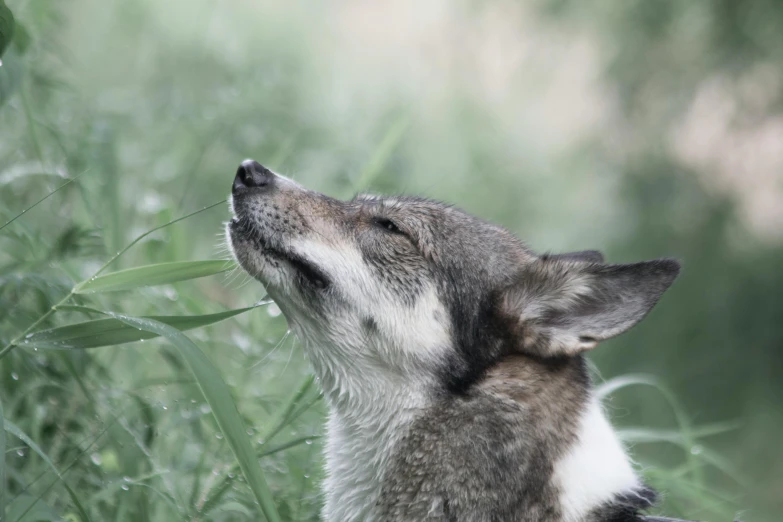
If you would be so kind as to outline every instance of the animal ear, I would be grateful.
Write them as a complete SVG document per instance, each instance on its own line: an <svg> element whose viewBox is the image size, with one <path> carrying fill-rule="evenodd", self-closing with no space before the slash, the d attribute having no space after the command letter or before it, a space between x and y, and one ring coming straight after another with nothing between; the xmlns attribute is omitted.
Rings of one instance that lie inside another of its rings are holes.
<svg viewBox="0 0 783 522"><path fill-rule="evenodd" d="M544 259L554 259L578 261L596 263L604 263L604 256L600 251L594 250L587 250L585 251L581 251L557 254L547 254L541 257Z"/></svg>
<svg viewBox="0 0 783 522"><path fill-rule="evenodd" d="M605 265L560 257L545 256L535 261L521 273L517 280L502 292L499 300L500 316L509 333L514 350L544 356L572 355L595 347L598 342L620 334L638 323L654 306L679 273L680 265L676 260L664 259L623 265Z"/></svg>

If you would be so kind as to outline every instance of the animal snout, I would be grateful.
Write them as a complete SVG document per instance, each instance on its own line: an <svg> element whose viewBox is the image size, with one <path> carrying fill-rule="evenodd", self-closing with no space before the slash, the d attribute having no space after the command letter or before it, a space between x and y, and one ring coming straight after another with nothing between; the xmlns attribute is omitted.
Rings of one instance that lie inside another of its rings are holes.
<svg viewBox="0 0 783 522"><path fill-rule="evenodd" d="M232 194L245 189L254 188L268 190L274 186L276 177L274 173L254 160L249 159L242 162L237 170L232 187Z"/></svg>

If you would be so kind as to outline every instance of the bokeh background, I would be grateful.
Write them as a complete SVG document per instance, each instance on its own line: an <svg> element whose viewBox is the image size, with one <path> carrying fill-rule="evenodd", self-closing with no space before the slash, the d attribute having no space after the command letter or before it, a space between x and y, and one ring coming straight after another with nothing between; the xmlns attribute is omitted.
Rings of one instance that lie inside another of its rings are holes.
<svg viewBox="0 0 783 522"><path fill-rule="evenodd" d="M596 349L591 358L609 395L607 405L649 481L663 491L662 513L702 520L778 521L783 513L783 36L783 3L775 0L526 0L340 1L238 0L9 0L19 26L0 66L0 223L6 222L72 177L79 178L0 231L0 341L6 345L138 234L227 197L236 165L248 156L317 190L342 198L363 191L424 195L449 201L511 229L538 251L602 250L613 263L673 255L685 263L682 276L642 325ZM0 362L0 398L5 418L27 434L40 451L9 433L5 453L5 499L7 520L83 520L66 483L93 520L258 520L261 516L201 393L175 350L162 339L87 350L12 349ZM232 391L255 447L269 447L265 438L308 374L307 361L274 304L187 333L218 367ZM283 520L318 520L323 403L310 401L275 437L275 444L297 443L260 460ZM137 315L198 315L250 305L265 296L261 285L235 273L168 285L76 298L72 303ZM222 227L228 206L220 205L148 236L117 260L112 270L161 262L224 258ZM95 319L67 309L51 314L38 329ZM41 454L62 474L61 481Z"/></svg>

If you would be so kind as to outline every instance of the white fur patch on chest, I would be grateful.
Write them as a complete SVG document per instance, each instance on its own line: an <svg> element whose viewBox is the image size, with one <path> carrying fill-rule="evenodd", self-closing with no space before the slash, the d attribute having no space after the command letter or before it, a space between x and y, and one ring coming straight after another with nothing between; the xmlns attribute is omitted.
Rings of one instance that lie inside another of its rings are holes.
<svg viewBox="0 0 783 522"><path fill-rule="evenodd" d="M379 398L380 402L374 411L367 410L361 415L344 415L332 409L327 426L328 434L326 449L326 475L324 487L326 495L323 517L325 522L371 522L377 518L376 510L384 476L390 461L395 455L395 448L411 422L425 405L422 397L403 390L388 390L389 394L384 398Z"/></svg>
<svg viewBox="0 0 783 522"><path fill-rule="evenodd" d="M555 482L561 489L560 499L563 512L563 522L580 522L590 510L613 498L616 494L629 491L640 486L640 481L634 471L622 445L614 432L597 399L591 399L580 421L577 440L566 456L556 463L554 477Z"/></svg>

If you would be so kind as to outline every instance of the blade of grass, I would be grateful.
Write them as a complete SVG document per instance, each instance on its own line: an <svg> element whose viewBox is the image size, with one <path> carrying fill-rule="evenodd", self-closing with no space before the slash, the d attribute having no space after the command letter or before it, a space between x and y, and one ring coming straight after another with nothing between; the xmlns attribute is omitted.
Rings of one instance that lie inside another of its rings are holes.
<svg viewBox="0 0 783 522"><path fill-rule="evenodd" d="M6 49L12 42L15 30L16 23L12 12L6 5L4 1L0 0L0 57Z"/></svg>
<svg viewBox="0 0 783 522"><path fill-rule="evenodd" d="M6 483L5 478L5 463L6 441L4 422L4 415L2 405L0 401L0 519L4 519L5 509L5 487Z"/></svg>
<svg viewBox="0 0 783 522"><path fill-rule="evenodd" d="M116 345L159 337L158 334L135 328L117 319L110 318L93 320L40 331L28 335L21 344L26 347L55 350L87 349L105 346ZM248 311L256 307L249 307L211 314L192 316L149 316L143 317L166 324L181 331L185 331L213 324ZM103 313L95 309L94 312Z"/></svg>
<svg viewBox="0 0 783 522"><path fill-rule="evenodd" d="M683 447L686 459L691 467L694 480L700 487L704 487L704 478L695 456L691 450L696 444L691 423L682 406L674 393L657 379L648 375L630 374L609 380L596 388L595 394L600 400L621 389L632 386L648 386L657 390L663 397L669 405L675 417L676 422L683 438Z"/></svg>
<svg viewBox="0 0 783 522"><path fill-rule="evenodd" d="M194 261L172 262L148 265L123 270L92 278L78 284L74 289L75 294L85 294L133 289L140 287L155 286L204 277L231 270L236 266L233 262L222 260L207 260L205 261Z"/></svg>
<svg viewBox="0 0 783 522"><path fill-rule="evenodd" d="M87 172L86 170L71 178L63 184L58 187L28 207L1 226L0 227L0 231L12 223L26 213L71 183Z"/></svg>
<svg viewBox="0 0 783 522"><path fill-rule="evenodd" d="M225 203L224 199L203 208L149 230L141 234L128 244L125 248L118 252L110 259L88 279L97 277L99 275L118 258L127 251L144 238L157 231L200 213ZM60 306L64 305L75 293L75 286L64 298L52 307L6 345L0 352L0 359L7 355L29 333L51 316L56 310Z"/></svg>
<svg viewBox="0 0 783 522"><path fill-rule="evenodd" d="M285 408L281 408L281 413L276 417L281 420L269 431L266 439L263 439L261 450L256 453L256 458L259 459L297 444L289 446L285 444L281 447L276 447L272 450L265 449L268 441L307 410L323 397L320 393L308 402L294 411L295 407L310 388L314 381L312 376L304 380L300 388L293 396ZM233 482L231 475L236 472L237 465L235 464L226 470L223 481L203 504L202 513L206 513L210 509L214 508L217 502L228 489ZM320 437L315 436L311 437L305 437L292 442L314 440ZM209 509L205 506L210 506Z"/></svg>
<svg viewBox="0 0 783 522"><path fill-rule="evenodd" d="M269 522L281 522L274 501L259 464L255 458L245 427L229 389L214 366L199 348L186 336L178 330L161 322L114 313L108 314L134 327L152 332L165 337L177 347L193 373L204 396L211 408L212 413L237 460L245 478L251 489L264 515Z"/></svg>
<svg viewBox="0 0 783 522"><path fill-rule="evenodd" d="M386 164L396 148L402 140L409 125L410 120L407 114L401 114L389 127L379 145L361 173L354 186L361 190L365 189L370 185Z"/></svg>
<svg viewBox="0 0 783 522"><path fill-rule="evenodd" d="M19 428L11 422L5 419L4 424L4 429L27 444L35 453L39 455L60 480L68 493L75 507L84 521L90 521L90 518L83 506L79 498L75 492L65 480L63 476L54 464L42 449Z"/></svg>
<svg viewBox="0 0 783 522"><path fill-rule="evenodd" d="M202 515L217 507L217 503L230 488L234 480L231 476L235 472L233 467L227 471L223 481L203 503L199 510ZM311 436L309 437L302 437L279 445L272 448L267 449L256 454L256 458L261 458L307 443L322 438L319 436Z"/></svg>
<svg viewBox="0 0 783 522"><path fill-rule="evenodd" d="M8 512L7 514L9 522L57 522L62 520L51 508L39 498L24 494L19 496L9 503Z"/></svg>
<svg viewBox="0 0 783 522"><path fill-rule="evenodd" d="M61 476L63 476L74 466L78 463L81 459L106 433L115 422L111 422L106 425L93 439L85 448L81 450L73 460L62 471ZM25 486L17 495L17 497L25 494L30 487L45 476L49 472L45 470L34 480ZM36 501L40 499L59 481L53 480L48 485L43 488ZM33 507L34 504L27 507L29 508L19 515L20 519Z"/></svg>
<svg viewBox="0 0 783 522"><path fill-rule="evenodd" d="M270 423L272 427L262 438L264 445L268 442L277 434L289 424L289 418L294 409L305 395L310 389L314 383L314 376L311 375L304 380L297 391L291 397L284 408L281 408L275 418L274 422Z"/></svg>

